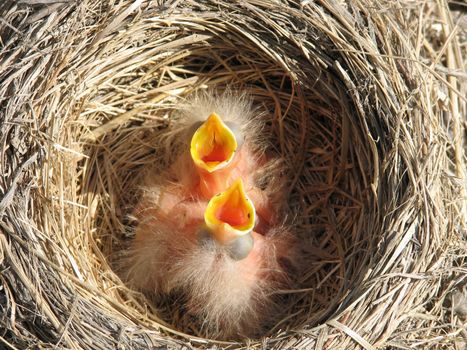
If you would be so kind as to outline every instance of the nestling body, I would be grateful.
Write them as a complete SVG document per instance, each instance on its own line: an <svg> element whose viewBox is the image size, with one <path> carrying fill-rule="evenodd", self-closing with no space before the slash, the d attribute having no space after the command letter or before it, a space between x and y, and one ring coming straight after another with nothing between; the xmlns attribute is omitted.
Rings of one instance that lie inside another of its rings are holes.
<svg viewBox="0 0 467 350"><path fill-rule="evenodd" d="M257 138L245 131L259 132L260 128L253 125L251 112L246 112L245 101L241 100L240 106L234 104L231 96L220 98L216 95L217 100L204 99L201 106L192 109L182 128L171 134L166 145L167 150L183 150L172 154L178 154L169 169L156 175L148 174L142 197L133 214L138 221L131 249L126 278L133 287L160 296L178 293L184 296L189 314L196 317L204 334L212 337L235 338L255 335L271 320L277 311L274 291L292 286L287 267L297 267L300 261L297 243L288 229L279 223L277 206L281 206L270 184L261 189L256 183L261 183L261 174L268 165L260 147L249 147ZM223 125L221 119L214 121L213 112L232 117ZM223 126L228 125L231 134L224 134ZM242 132L238 125L251 125ZM204 109L209 112L197 116ZM191 142L191 153L186 151ZM203 134L204 125L209 132ZM233 135L234 141L226 140Z"/></svg>

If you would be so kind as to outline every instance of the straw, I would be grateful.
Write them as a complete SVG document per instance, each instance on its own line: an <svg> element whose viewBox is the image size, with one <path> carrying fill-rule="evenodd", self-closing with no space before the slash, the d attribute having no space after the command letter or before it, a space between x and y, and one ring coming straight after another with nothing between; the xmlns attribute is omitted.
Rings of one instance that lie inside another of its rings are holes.
<svg viewBox="0 0 467 350"><path fill-rule="evenodd" d="M465 317L451 295L462 290L466 272L466 185L465 138L466 95L465 74L466 40L465 13L449 11L447 1L381 1L369 0L269 1L237 0L171 1L89 0L77 1L7 0L0 3L0 343L7 348L108 349L186 348L303 349L408 349L461 348L466 339ZM308 241L308 263L297 290L284 292L284 307L289 315L270 328L263 338L236 342L207 339L192 326L178 323L178 311L157 309L146 297L128 288L114 271L114 262L131 239L127 219L137 198L141 170L164 158L156 146L162 133L177 127L177 105L195 93L208 88L246 91L260 111L270 151L283 159L288 179L290 214L297 236Z"/></svg>

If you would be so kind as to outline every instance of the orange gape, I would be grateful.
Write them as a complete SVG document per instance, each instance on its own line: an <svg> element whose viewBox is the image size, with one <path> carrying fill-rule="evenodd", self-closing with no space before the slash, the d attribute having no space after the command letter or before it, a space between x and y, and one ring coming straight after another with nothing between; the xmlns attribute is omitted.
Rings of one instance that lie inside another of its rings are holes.
<svg viewBox="0 0 467 350"><path fill-rule="evenodd" d="M248 197L245 192L242 180L239 178L225 191L218 194L210 199L204 214L205 223L210 230L215 239L222 244L230 242L249 233L253 230L255 223L255 208L252 202Z"/></svg>
<svg viewBox="0 0 467 350"><path fill-rule="evenodd" d="M232 160L237 149L238 145L235 135L216 113L212 113L207 119L195 132L191 140L190 151L193 161L197 167L210 173L221 169L227 166Z"/></svg>
<svg viewBox="0 0 467 350"><path fill-rule="evenodd" d="M233 227L242 227L246 225L252 220L251 215L249 212L249 208L244 203L246 194L242 193L235 195L230 195L214 214L218 220L226 223Z"/></svg>
<svg viewBox="0 0 467 350"><path fill-rule="evenodd" d="M236 209L235 207L231 206L227 206L222 208L216 213L216 217L221 221L225 222L231 226L240 226L245 225L248 221L248 216L247 218L248 213L244 210L240 209Z"/></svg>
<svg viewBox="0 0 467 350"><path fill-rule="evenodd" d="M200 192L203 197L208 200L216 194L225 190L232 183L232 179L239 177L241 174L236 170L239 162L239 158L236 154L238 145L235 135L216 113L212 113L207 119L195 132L191 140L190 153L197 170L200 178L199 187Z"/></svg>

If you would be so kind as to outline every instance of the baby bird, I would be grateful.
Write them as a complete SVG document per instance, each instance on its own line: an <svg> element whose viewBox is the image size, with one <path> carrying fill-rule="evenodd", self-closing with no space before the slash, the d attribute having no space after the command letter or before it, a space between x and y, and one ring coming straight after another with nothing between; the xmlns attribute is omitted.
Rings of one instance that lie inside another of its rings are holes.
<svg viewBox="0 0 467 350"><path fill-rule="evenodd" d="M208 202L181 200L172 194L168 195L149 190L136 214L139 223L136 228L135 235L131 250L131 267L128 271L129 282L135 287L144 291L161 295L180 292L185 298L188 312L200 320L200 327L206 335L215 337L236 338L243 336L252 336L262 331L266 323L278 312L273 294L276 289L290 287L290 281L285 267L296 264L297 256L293 240L284 228L276 227L265 236L254 231L256 217L254 204L246 193L242 180L237 178L227 190L216 195Z"/></svg>
<svg viewBox="0 0 467 350"><path fill-rule="evenodd" d="M268 177L264 174L277 166L278 161L272 161L266 156L264 139L259 117L251 107L251 101L244 95L238 95L228 92L221 95L212 92L197 96L181 107L182 123L173 132L166 134L165 153L171 158L166 161L171 164L169 172L169 176L174 183L181 184L184 192L188 196L208 200L231 185L235 179L242 178L248 194L254 202L261 224L271 223L277 213L278 205L272 202L281 196L281 182L277 180L274 186L274 195L266 192L260 182Z"/></svg>
<svg viewBox="0 0 467 350"><path fill-rule="evenodd" d="M235 338L258 335L280 312L274 292L291 286L290 270L298 270L301 260L297 242L279 214L283 199L281 180L276 162L267 158L259 124L245 95L235 96L229 93L221 95L209 94L197 97L182 108L183 120L182 125L166 135L162 149L167 158L168 169L149 173L143 188L144 192L133 214L137 221L135 236L130 248L126 271L126 279L135 288L157 296L181 295L189 314L199 320L199 327L204 335L220 338Z"/></svg>

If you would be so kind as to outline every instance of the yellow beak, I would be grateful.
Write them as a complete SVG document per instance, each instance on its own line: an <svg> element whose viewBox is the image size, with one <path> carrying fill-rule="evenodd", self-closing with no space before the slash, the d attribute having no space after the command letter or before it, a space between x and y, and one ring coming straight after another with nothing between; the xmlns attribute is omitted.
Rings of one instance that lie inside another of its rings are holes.
<svg viewBox="0 0 467 350"><path fill-rule="evenodd" d="M234 133L229 127L225 125L221 119L216 113L212 113L202 125L197 129L192 138L190 150L191 156L195 164L200 168L204 169L210 173L225 167L232 161L238 146Z"/></svg>
<svg viewBox="0 0 467 350"><path fill-rule="evenodd" d="M218 194L211 198L205 211L204 216L205 222L208 227L213 233L216 239L222 243L225 243L251 232L255 224L255 208L252 202L245 193L243 181L239 178L224 192Z"/></svg>

